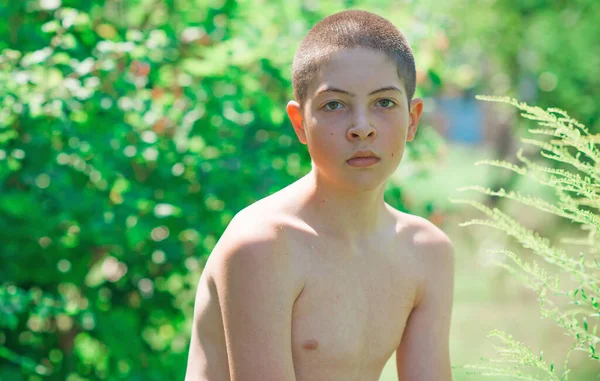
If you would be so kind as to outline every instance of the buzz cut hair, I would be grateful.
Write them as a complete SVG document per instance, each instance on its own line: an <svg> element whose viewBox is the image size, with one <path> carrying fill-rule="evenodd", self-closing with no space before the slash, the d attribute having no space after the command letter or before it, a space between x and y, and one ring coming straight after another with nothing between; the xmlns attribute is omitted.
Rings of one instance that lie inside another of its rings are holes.
<svg viewBox="0 0 600 381"><path fill-rule="evenodd" d="M294 57L292 68L292 84L295 99L303 109L311 81L327 61L332 54L346 49L365 48L385 53L396 64L398 76L404 85L409 106L415 92L416 72L413 52L401 31L388 20L380 16L370 12L358 10L347 10L328 16L314 25L302 41Z"/></svg>

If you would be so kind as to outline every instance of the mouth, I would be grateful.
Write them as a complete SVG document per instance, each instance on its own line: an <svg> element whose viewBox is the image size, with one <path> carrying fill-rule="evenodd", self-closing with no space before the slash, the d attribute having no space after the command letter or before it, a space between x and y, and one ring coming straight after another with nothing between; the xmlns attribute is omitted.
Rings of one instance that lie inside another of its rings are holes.
<svg viewBox="0 0 600 381"><path fill-rule="evenodd" d="M367 151L358 151L349 159L347 161L348 164L353 167L369 167L378 163L381 159L373 152L369 150Z"/></svg>
<svg viewBox="0 0 600 381"><path fill-rule="evenodd" d="M351 156L350 161L351 159L360 158L375 158L379 159L379 156L374 153L373 151L369 150L362 150L356 152Z"/></svg>

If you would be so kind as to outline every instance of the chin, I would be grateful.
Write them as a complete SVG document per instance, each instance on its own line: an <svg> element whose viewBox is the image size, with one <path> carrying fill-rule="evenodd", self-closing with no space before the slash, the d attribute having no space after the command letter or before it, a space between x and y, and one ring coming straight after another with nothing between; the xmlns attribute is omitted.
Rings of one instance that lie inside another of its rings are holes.
<svg viewBox="0 0 600 381"><path fill-rule="evenodd" d="M317 170L318 176L323 180L345 190L359 192L374 191L386 184L389 179L391 174L381 168L367 168L363 169L343 168L318 168L317 166L313 166L313 170Z"/></svg>
<svg viewBox="0 0 600 381"><path fill-rule="evenodd" d="M365 171L363 172L356 173L352 176L347 176L342 180L346 188L360 192L369 191L374 191L385 185L390 177L384 176L380 173L370 172Z"/></svg>

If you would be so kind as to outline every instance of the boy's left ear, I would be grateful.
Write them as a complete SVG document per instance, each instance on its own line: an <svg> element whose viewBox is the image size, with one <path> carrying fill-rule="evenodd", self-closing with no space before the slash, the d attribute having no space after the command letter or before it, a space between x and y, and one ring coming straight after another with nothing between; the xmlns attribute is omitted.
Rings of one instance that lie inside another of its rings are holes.
<svg viewBox="0 0 600 381"><path fill-rule="evenodd" d="M407 141L412 141L415 137L418 126L419 121L422 114L423 108L423 100L419 98L415 98L411 101L410 108L410 121L407 133Z"/></svg>
<svg viewBox="0 0 600 381"><path fill-rule="evenodd" d="M295 132L299 140L303 144L307 144L307 140L305 130L304 130L302 109L299 103L295 101L290 101L287 105L286 110L291 122Z"/></svg>

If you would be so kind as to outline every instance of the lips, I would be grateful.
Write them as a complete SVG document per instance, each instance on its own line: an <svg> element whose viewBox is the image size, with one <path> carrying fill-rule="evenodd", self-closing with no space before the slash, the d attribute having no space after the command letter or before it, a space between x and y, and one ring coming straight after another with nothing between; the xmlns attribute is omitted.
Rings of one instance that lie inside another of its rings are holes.
<svg viewBox="0 0 600 381"><path fill-rule="evenodd" d="M373 151L369 150L362 150L356 152L351 156L350 161L351 159L360 158L375 158L379 159L379 155L378 157Z"/></svg>
<svg viewBox="0 0 600 381"><path fill-rule="evenodd" d="M353 167L369 167L378 163L380 159L374 152L369 150L359 151L353 154L351 158L347 160L348 164Z"/></svg>

